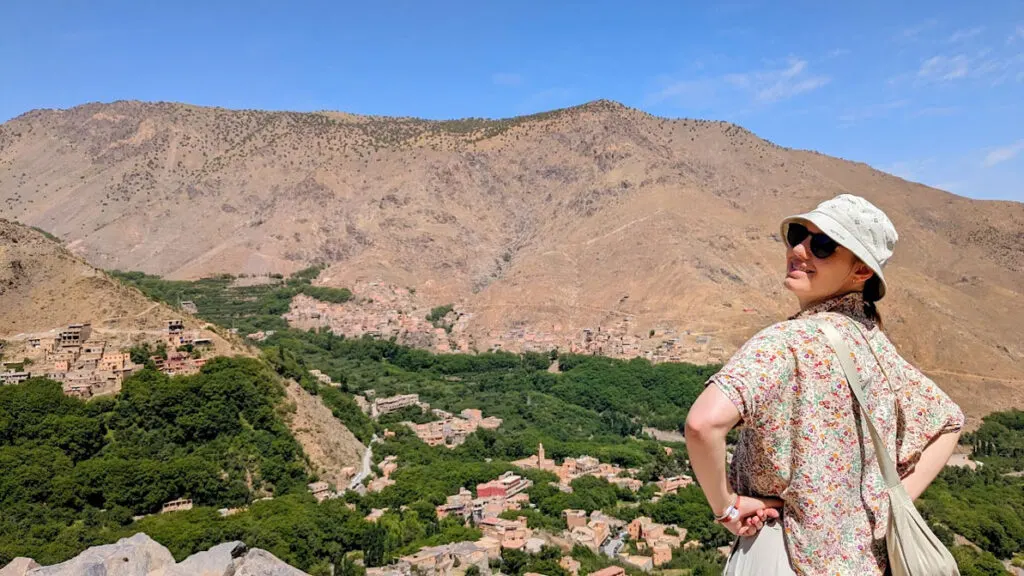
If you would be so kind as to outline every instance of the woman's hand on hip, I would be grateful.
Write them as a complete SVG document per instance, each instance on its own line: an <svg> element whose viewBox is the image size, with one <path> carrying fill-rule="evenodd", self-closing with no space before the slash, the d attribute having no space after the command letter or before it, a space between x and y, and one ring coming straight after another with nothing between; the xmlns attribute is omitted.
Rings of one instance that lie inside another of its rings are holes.
<svg viewBox="0 0 1024 576"><path fill-rule="evenodd" d="M762 528L765 521L771 519L777 519L781 517L781 509L783 502L776 498L761 498L742 496L739 502L739 515L736 521L722 523L728 530L737 536L753 536Z"/></svg>

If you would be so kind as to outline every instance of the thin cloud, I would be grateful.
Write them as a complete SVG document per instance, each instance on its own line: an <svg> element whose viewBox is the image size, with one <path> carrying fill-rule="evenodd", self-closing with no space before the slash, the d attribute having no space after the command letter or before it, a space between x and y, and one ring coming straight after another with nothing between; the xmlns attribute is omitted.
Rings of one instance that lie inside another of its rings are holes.
<svg viewBox="0 0 1024 576"><path fill-rule="evenodd" d="M887 116L894 110L905 108L910 105L910 100L906 99L901 99L883 103L850 109L846 111L838 117L840 123L840 127L848 127L865 120Z"/></svg>
<svg viewBox="0 0 1024 576"><path fill-rule="evenodd" d="M956 181L949 181L939 182L933 185L934 188L963 195L964 191L968 186L968 182L960 180Z"/></svg>
<svg viewBox="0 0 1024 576"><path fill-rule="evenodd" d="M517 86L523 83L523 76L517 73L512 73L502 72L492 74L491 79L493 84L501 86Z"/></svg>
<svg viewBox="0 0 1024 576"><path fill-rule="evenodd" d="M1024 40L1024 25L1018 24L1013 32L1007 39L1007 44L1011 44L1015 42Z"/></svg>
<svg viewBox="0 0 1024 576"><path fill-rule="evenodd" d="M716 93L716 79L697 79L691 80L669 81L664 87L647 95L645 99L647 104L657 104L669 101L689 107L702 108L710 104L714 101Z"/></svg>
<svg viewBox="0 0 1024 576"><path fill-rule="evenodd" d="M913 26L902 29L894 38L896 40L908 41L917 39L923 32L937 25L939 21L933 18Z"/></svg>
<svg viewBox="0 0 1024 576"><path fill-rule="evenodd" d="M518 106L525 112L535 112L539 110L546 110L563 106L571 102L575 95L575 90L567 87L552 87L532 93Z"/></svg>
<svg viewBox="0 0 1024 576"><path fill-rule="evenodd" d="M836 58L848 55L852 53L851 50L843 48L838 48L830 51L826 54L826 58Z"/></svg>
<svg viewBox="0 0 1024 576"><path fill-rule="evenodd" d="M753 92L756 100L762 102L774 102L790 98L805 92L811 91L828 84L830 80L827 76L807 74L807 61L795 58L789 58L787 67L782 69L770 69L741 74L730 74L725 77L725 81L733 86Z"/></svg>
<svg viewBox="0 0 1024 576"><path fill-rule="evenodd" d="M948 39L948 42L953 43L962 42L980 35L985 29L983 26L973 27L974 28L956 30Z"/></svg>
<svg viewBox="0 0 1024 576"><path fill-rule="evenodd" d="M982 163L983 167L990 168L996 165L1014 158L1022 151L1024 151L1024 138L1014 143L1009 145L993 149L987 154Z"/></svg>
<svg viewBox="0 0 1024 576"><path fill-rule="evenodd" d="M982 49L973 54L961 53L952 56L937 55L923 61L915 72L901 74L889 79L887 84L894 86L911 79L918 84L953 82L968 79L987 81L991 86L997 86L1016 79L1019 81L1024 70L1024 53L1012 55L1004 53L994 53L989 49Z"/></svg>
<svg viewBox="0 0 1024 576"><path fill-rule="evenodd" d="M722 95L740 95L750 99L755 104L769 104L792 98L798 95L818 89L829 83L831 79L827 76L809 73L807 60L789 58L785 67L769 68L739 73L731 73L716 77L679 80L663 77L659 80L662 87L648 94L645 99L648 105L670 102L687 107L705 107L715 104Z"/></svg>
<svg viewBox="0 0 1024 576"><path fill-rule="evenodd" d="M931 107L926 107L916 110L911 113L911 117L941 117L954 115L960 112L960 106L933 106Z"/></svg>
<svg viewBox="0 0 1024 576"><path fill-rule="evenodd" d="M919 69L917 74L918 78L928 81L948 81L966 77L970 71L970 61L968 57L961 54L952 57L940 56L935 56L924 61Z"/></svg>
<svg viewBox="0 0 1024 576"><path fill-rule="evenodd" d="M908 181L921 181L925 173L931 171L931 167L936 163L934 157L916 160L899 161L880 167L881 170Z"/></svg>

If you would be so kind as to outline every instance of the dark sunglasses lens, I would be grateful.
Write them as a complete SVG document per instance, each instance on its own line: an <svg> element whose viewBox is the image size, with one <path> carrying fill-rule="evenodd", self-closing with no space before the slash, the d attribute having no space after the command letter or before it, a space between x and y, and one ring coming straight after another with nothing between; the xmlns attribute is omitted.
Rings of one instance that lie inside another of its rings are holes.
<svg viewBox="0 0 1024 576"><path fill-rule="evenodd" d="M838 246L836 242L825 234L816 234L811 236L810 248L813 255L821 259L827 258L835 252Z"/></svg>
<svg viewBox="0 0 1024 576"><path fill-rule="evenodd" d="M795 247L804 241L810 233L804 225L793 223L788 226L787 233L787 242L790 247Z"/></svg>

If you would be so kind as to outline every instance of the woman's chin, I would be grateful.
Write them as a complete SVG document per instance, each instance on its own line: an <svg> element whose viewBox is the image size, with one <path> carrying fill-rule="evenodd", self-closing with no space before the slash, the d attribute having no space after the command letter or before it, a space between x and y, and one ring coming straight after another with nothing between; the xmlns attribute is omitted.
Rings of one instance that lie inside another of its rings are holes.
<svg viewBox="0 0 1024 576"><path fill-rule="evenodd" d="M795 278L788 275L784 280L783 285L788 290L799 296L802 293L807 292L809 288L808 283L806 278Z"/></svg>

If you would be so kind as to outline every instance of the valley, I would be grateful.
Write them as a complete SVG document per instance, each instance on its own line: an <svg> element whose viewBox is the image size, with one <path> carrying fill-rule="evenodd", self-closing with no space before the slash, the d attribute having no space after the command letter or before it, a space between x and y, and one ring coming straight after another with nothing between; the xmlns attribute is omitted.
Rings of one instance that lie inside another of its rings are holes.
<svg viewBox="0 0 1024 576"><path fill-rule="evenodd" d="M1020 206L962 199L835 158L775 146L730 123L660 119L609 101L520 118L442 122L320 113L292 114L128 102L31 112L0 126L0 217L0 250L0 377L0 567L25 556L47 565L67 561L87 549L145 533L180 564L224 542L242 541L307 574L365 576L706 574L720 573L731 536L715 522L691 470L680 428L706 381L746 337L792 309L779 287L777 218L851 187L892 211L906 248L892 266L893 293L882 309L894 342L965 407L970 422L962 451L918 503L922 511L968 575L1020 559L1024 511L1021 493L1024 361Z"/></svg>

